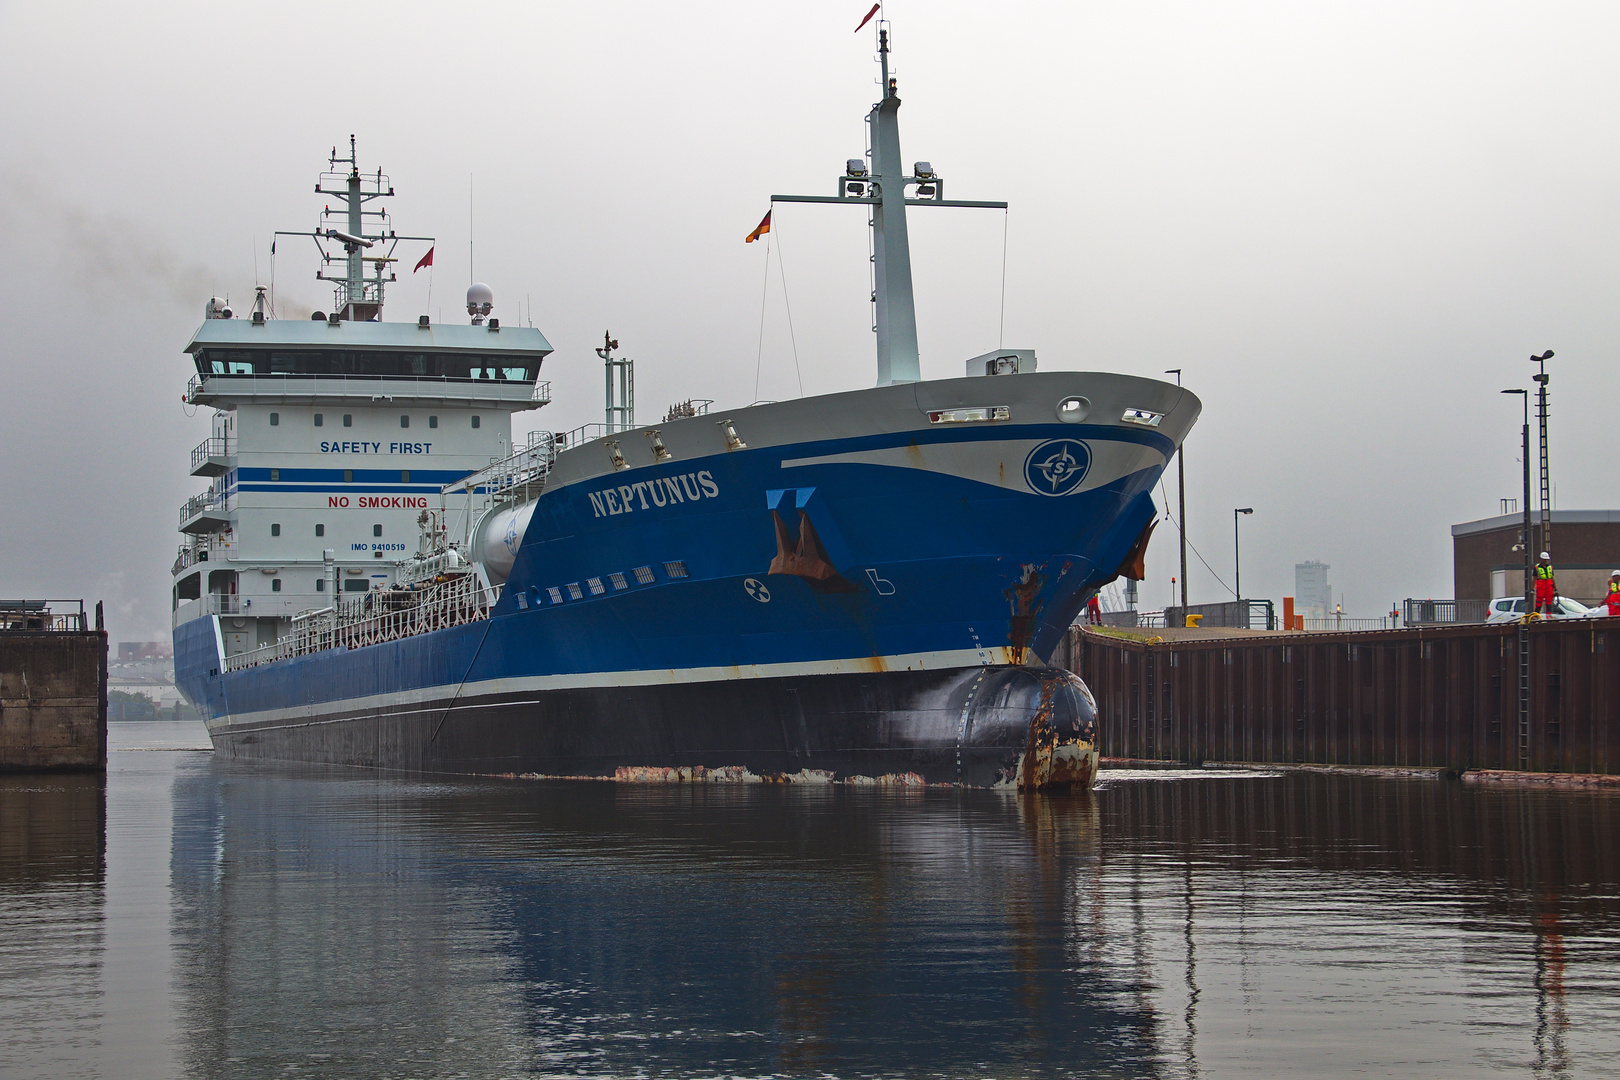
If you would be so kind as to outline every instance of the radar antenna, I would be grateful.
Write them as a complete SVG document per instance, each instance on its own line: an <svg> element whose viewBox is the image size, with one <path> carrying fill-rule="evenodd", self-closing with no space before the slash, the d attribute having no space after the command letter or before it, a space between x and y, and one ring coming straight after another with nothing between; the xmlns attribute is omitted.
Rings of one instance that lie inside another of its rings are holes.
<svg viewBox="0 0 1620 1080"><path fill-rule="evenodd" d="M277 236L312 236L322 259L316 278L335 283L333 319L369 321L381 318L385 285L397 280L395 251L400 241L425 241L432 245L434 237L397 236L385 207L369 208L372 201L394 195L394 189L382 170L362 175L358 168L355 136L351 133L349 155L341 158L335 146L329 158L329 169L319 178L314 192L343 200L336 208L329 202L322 211L315 232L276 232ZM380 254L365 254L380 245L387 245ZM341 274L329 272L335 263L341 267ZM334 245L342 248L342 255L335 253ZM366 268L369 262L372 273L368 278Z"/></svg>

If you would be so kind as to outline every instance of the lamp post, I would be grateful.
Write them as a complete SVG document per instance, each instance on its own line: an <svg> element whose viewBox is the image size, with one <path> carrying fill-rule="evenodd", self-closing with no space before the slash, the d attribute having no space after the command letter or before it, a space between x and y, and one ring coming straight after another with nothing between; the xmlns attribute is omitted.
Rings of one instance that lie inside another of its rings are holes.
<svg viewBox="0 0 1620 1080"><path fill-rule="evenodd" d="M1538 550L1550 550L1550 487L1548 445L1548 386L1550 378L1545 369L1546 361L1555 355L1550 349L1539 355L1531 355L1530 362L1539 364L1539 372L1531 377L1538 385L1539 444L1540 528L1536 546Z"/></svg>
<svg viewBox="0 0 1620 1080"><path fill-rule="evenodd" d="M1532 549L1533 545L1531 518L1531 478L1529 454L1530 449L1529 406L1529 395L1526 389L1505 389L1500 393L1521 396L1524 404L1524 417L1522 431L1523 495L1521 546L1523 550L1523 578L1522 589L1525 599L1525 614L1526 619L1534 610L1533 565Z"/></svg>
<svg viewBox="0 0 1620 1080"><path fill-rule="evenodd" d="M1180 538L1180 598L1181 614L1184 620L1187 613L1188 601L1187 555L1185 485L1184 441L1177 449L1179 506L1178 513L1178 531ZM1166 369L1165 373L1177 375L1177 386L1181 386L1182 369Z"/></svg>
<svg viewBox="0 0 1620 1080"><path fill-rule="evenodd" d="M1234 590L1238 600L1242 600L1240 577L1241 572L1238 523L1239 523L1239 515L1250 515L1254 512L1252 508L1234 508L1234 555L1235 571Z"/></svg>

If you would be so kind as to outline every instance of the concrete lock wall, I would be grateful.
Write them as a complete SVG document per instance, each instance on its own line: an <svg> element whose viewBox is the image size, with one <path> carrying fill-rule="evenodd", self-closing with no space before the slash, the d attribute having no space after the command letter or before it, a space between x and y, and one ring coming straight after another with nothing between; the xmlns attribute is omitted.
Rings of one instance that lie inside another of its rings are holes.
<svg viewBox="0 0 1620 1080"><path fill-rule="evenodd" d="M1548 622L1529 629L1529 724L1521 729L1519 707L1519 628L1516 624L1428 627L1382 632L1323 634L1268 634L1169 641L1129 640L1075 628L1052 661L1080 673L1097 698L1104 756L1189 762L1241 762L1440 768L1459 772L1483 769L1620 775L1620 619Z"/></svg>
<svg viewBox="0 0 1620 1080"><path fill-rule="evenodd" d="M108 638L105 632L42 632L8 631L0 633L0 771L64 770L106 770Z"/></svg>

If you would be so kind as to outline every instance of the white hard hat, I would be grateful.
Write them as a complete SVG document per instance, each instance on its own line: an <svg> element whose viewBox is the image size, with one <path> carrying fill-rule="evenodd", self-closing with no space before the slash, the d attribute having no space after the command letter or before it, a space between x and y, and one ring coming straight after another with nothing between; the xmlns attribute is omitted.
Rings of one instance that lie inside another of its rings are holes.
<svg viewBox="0 0 1620 1080"><path fill-rule="evenodd" d="M1540 553L1540 558L1545 560L1550 559L1550 553L1545 551Z"/></svg>

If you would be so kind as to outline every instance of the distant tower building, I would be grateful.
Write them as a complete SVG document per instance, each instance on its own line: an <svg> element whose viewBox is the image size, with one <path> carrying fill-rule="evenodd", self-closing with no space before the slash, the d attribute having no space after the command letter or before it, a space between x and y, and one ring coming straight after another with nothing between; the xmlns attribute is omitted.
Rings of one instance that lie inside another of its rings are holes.
<svg viewBox="0 0 1620 1080"><path fill-rule="evenodd" d="M1328 583L1327 572L1330 568L1328 564L1313 560L1295 564L1296 582L1295 597L1296 611L1306 618L1326 618L1332 610L1331 591Z"/></svg>

